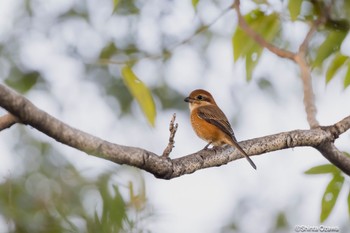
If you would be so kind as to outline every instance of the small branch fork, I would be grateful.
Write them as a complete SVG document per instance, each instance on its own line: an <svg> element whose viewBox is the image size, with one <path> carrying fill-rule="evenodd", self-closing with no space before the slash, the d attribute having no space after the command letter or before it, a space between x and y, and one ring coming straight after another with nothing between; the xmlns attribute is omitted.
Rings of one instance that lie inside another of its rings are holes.
<svg viewBox="0 0 350 233"><path fill-rule="evenodd" d="M175 143L174 139L176 132L178 128L178 123L174 124L176 117L176 113L174 113L170 122L169 127L170 134L169 138L169 142L162 155L163 158L169 157L170 153L171 153Z"/></svg>
<svg viewBox="0 0 350 233"><path fill-rule="evenodd" d="M275 46L267 41L252 29L249 26L242 15L240 11L240 0L236 0L232 5L235 10L237 14L238 19L238 23L242 30L253 39L261 46L267 49L271 52L280 57L289 59L295 62L299 66L301 73L301 77L303 82L304 96L304 104L308 122L311 128L315 128L319 126L316 116L317 109L315 105L315 100L312 86L311 75L310 69L305 57L307 48L310 40L317 28L317 26L323 22L321 19L316 21L311 27L304 40L300 46L298 52L294 53L290 51L279 48Z"/></svg>
<svg viewBox="0 0 350 233"><path fill-rule="evenodd" d="M201 169L212 167L220 166L244 157L239 151L231 147L227 147L219 148L215 150L202 150L192 154L183 156L175 159L170 159L164 152L162 157L150 151L139 148L125 146L112 143L72 127L64 123L38 108L27 99L6 87L0 84L0 106L9 111L12 115L17 117L22 124L29 125L33 127L59 142L84 152L113 162L119 164L124 164L137 167L153 174L158 178L165 179L170 179L194 172ZM350 129L350 115L335 124L330 126L306 130L297 130L270 135L264 137L256 138L240 142L241 147L246 151L249 156L264 154L270 152L290 148L305 146L314 147L323 154L330 154L334 157L329 157L329 160L345 173L350 175L350 158L334 152L332 147L327 146L330 144L333 145L334 140L346 131ZM174 115L170 123L170 136L168 148L172 148L177 126L173 125L175 121Z"/></svg>
<svg viewBox="0 0 350 233"><path fill-rule="evenodd" d="M268 42L253 30L249 26L240 12L240 0L235 0L232 6L236 11L238 19L238 23L242 30L253 39L261 46L280 57L294 61L298 65L300 69L303 86L304 97L303 100L308 123L311 129L320 128L320 125L316 118L317 112L315 101L315 97L312 85L312 79L310 65L307 61L306 56L309 42L319 26L324 23L333 4L330 4L322 15L314 21L296 53L279 48ZM325 158L335 165L340 168L346 163L348 163L344 166L349 166L350 161L349 158L336 148L332 141L317 147L317 148ZM341 169L347 174L350 174Z"/></svg>

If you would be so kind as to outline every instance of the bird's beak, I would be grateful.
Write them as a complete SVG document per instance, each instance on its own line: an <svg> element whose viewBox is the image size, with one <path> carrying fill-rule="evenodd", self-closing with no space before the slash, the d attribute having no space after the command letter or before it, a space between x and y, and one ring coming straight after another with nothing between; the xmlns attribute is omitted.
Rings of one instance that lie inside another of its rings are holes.
<svg viewBox="0 0 350 233"><path fill-rule="evenodd" d="M192 102L192 99L189 97L187 97L183 100L186 102L190 102L188 103Z"/></svg>

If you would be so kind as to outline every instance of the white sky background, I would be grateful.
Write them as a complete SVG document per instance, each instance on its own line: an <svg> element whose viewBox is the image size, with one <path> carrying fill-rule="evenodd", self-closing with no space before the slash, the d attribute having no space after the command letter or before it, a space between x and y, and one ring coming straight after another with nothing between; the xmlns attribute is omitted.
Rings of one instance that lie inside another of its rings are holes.
<svg viewBox="0 0 350 233"><path fill-rule="evenodd" d="M269 232L271 223L279 210L292 210L287 219L291 225L319 225L320 204L324 189L330 177L302 175L304 171L313 166L328 162L316 151L309 148L297 148L252 157L258 168L255 172L244 159L230 163L225 166L203 170L168 181L156 179L152 175L145 173L147 196L160 216L151 227L153 232L209 232L216 232L233 217L240 220L241 232ZM112 38L121 43L127 26L119 16L110 17L111 1L89 0L86 7L92 16L91 23L93 27L78 20L50 29L50 20L73 5L81 7L81 1L58 1L36 0L38 20L32 23L36 27L24 38L18 51L20 60L27 66L40 70L51 85L51 97L46 92L32 91L26 96L37 106L72 126L118 144L141 147L160 154L167 144L169 119L175 110L159 111L155 128L149 128L136 104L133 109L137 116L118 118L100 96L98 90L94 84L86 80L84 63L97 56L105 41ZM211 27L222 36L213 39L206 54L199 54L189 45L180 46L173 51L173 61L165 66L164 78L157 72L157 68L146 60L135 67L135 73L149 86L163 78L175 89L186 95L193 89L204 88L211 92L229 119L239 117L234 127L238 141L289 130L308 128L302 100L302 89L295 65L266 52L254 73L254 78L266 77L274 86L275 94L260 90L254 80L248 84L245 80L244 64L239 63L233 64L231 41L233 26L226 23L236 18L233 13L229 13ZM180 0L172 2L172 9L162 22L154 22L150 14L160 14L151 4L169 4L164 1L155 0L147 3L149 7L143 12L142 29L138 35L143 47L152 52L157 52L160 29L177 41L187 38L191 33L193 24L199 20L195 18L190 0ZM324 125L332 124L349 114L350 89L343 90L341 78L335 78L326 87L323 77L313 77L318 111L317 119ZM196 137L190 125L187 112L177 111L178 132L175 139L176 145L170 157L179 157L202 149L206 143ZM5 42L9 33L21 33L22 26L14 25L22 0L0 0L0 43ZM116 169L115 165L100 159L93 158L63 145L52 143L82 170L96 172L105 169ZM0 146L1 156L0 173L3 177L17 167L11 160L13 153L8 145L12 139L11 129L0 133ZM331 217L323 225L338 226L348 220L346 200L349 183L348 178ZM285 37L296 44L302 40L307 28L299 23L289 25ZM202 21L209 22L222 12L209 4L199 7L198 14ZM66 44L75 44L86 61L68 56L65 50ZM350 151L349 136L348 132L335 142L341 150ZM26 128L45 141L54 141L30 128ZM349 51L350 43L348 38L341 50ZM282 9L281 1L276 1L276 9ZM249 9L249 4L243 4L243 13ZM207 64L202 63L201 56L206 56ZM2 78L6 77L6 68L0 74Z"/></svg>

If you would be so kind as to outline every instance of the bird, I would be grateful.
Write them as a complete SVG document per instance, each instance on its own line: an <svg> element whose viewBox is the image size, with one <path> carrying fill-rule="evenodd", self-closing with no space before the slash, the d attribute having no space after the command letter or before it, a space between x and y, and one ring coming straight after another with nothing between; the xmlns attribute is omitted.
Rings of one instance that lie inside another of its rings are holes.
<svg viewBox="0 0 350 233"><path fill-rule="evenodd" d="M209 143L203 148L206 149L210 146L208 145L218 146L229 145L239 150L245 157L253 168L257 169L256 165L241 147L238 143L236 139L232 128L227 118L223 112L216 103L212 95L208 91L201 89L197 89L192 91L189 96L184 99L184 101L189 103L191 125L198 137Z"/></svg>

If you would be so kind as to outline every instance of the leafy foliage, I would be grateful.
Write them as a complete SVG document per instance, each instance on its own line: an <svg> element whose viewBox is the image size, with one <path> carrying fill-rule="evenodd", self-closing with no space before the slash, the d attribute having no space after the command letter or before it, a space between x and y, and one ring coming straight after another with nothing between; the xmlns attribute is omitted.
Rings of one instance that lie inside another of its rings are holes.
<svg viewBox="0 0 350 233"><path fill-rule="evenodd" d="M347 66L347 70L344 80L344 88L347 88L350 84L350 62L348 62Z"/></svg>
<svg viewBox="0 0 350 233"><path fill-rule="evenodd" d="M199 0L192 0L192 5L196 11L197 6L199 2Z"/></svg>
<svg viewBox="0 0 350 233"><path fill-rule="evenodd" d="M303 0L291 0L289 1L288 2L288 7L291 19L293 21L297 20L298 15L299 16L301 9L301 7Z"/></svg>
<svg viewBox="0 0 350 233"><path fill-rule="evenodd" d="M255 40L249 36L241 29L237 28L232 38L234 53L234 62L241 58L245 61L246 71L247 80L251 80L253 71L258 62L262 52L263 48L255 42ZM277 36L280 29L280 23L278 14L274 13L269 15L265 15L265 13L259 10L254 10L246 15L245 19L251 28L265 39L266 41L271 42Z"/></svg>
<svg viewBox="0 0 350 233"><path fill-rule="evenodd" d="M320 217L320 221L323 222L327 219L334 207L338 197L340 191L343 185L344 181L344 176L340 175L334 175L332 180L331 180L327 186L323 196L322 199L321 205L322 209Z"/></svg>
<svg viewBox="0 0 350 233"><path fill-rule="evenodd" d="M323 174L332 173L337 175L340 174L340 170L338 168L331 164L326 164L317 166L311 168L306 171L305 170L305 174Z"/></svg>
<svg viewBox="0 0 350 233"><path fill-rule="evenodd" d="M38 142L24 134L22 138L29 145L22 145L18 155L23 152L31 150L32 144L42 149L39 153L29 154L22 154L28 165L36 163L36 167L27 166L17 170L20 174L9 174L0 184L0 215L7 220L8 232L115 232L141 232L146 229L142 222L153 215L145 196L145 185L141 185L135 193L134 182L130 181L128 185L122 186L117 183L115 175L118 170L96 174L97 179L86 178L60 154L47 143ZM134 201L139 196L144 197ZM125 196L120 189L124 189ZM142 177L139 181L143 184Z"/></svg>
<svg viewBox="0 0 350 233"><path fill-rule="evenodd" d="M317 27L321 29L316 33L315 37L320 36L324 36L324 40L320 45L311 43L310 46L306 52L310 59L311 64L314 68L323 69L325 65L324 61L330 57L334 58L325 75L327 84L334 77L338 70L345 68L347 69L344 79L344 89L350 85L350 67L347 56L343 55L340 51L341 46L349 30L350 24L344 13L350 10L348 1L338 1L332 5L328 5L327 1L311 1L295 0L297 1L288 0L288 8L291 21L298 21L310 24L314 24L316 18L323 22ZM257 3L256 8L245 15L245 19L251 28L267 41L272 43L281 39L280 37L281 23L280 21L281 15L277 13L269 13L262 11L260 5ZM254 69L258 63L264 48L255 43L255 41L244 33L242 29L238 27L234 33L232 38L234 51L234 62L241 58L245 61L247 80L251 80ZM262 5L267 3L256 1ZM305 2L309 7L303 7Z"/></svg>
<svg viewBox="0 0 350 233"><path fill-rule="evenodd" d="M345 56L340 53L338 53L334 56L333 60L329 66L326 73L326 81L327 83L332 80L334 76L337 72L342 66L345 63L349 60L349 57Z"/></svg>
<svg viewBox="0 0 350 233"><path fill-rule="evenodd" d="M39 73L34 71L22 74L21 75L21 71L17 70L13 70L11 78L9 78L5 79L5 83L9 86L18 91L22 93L26 93L27 92L37 84L40 80L40 75Z"/></svg>
<svg viewBox="0 0 350 233"><path fill-rule="evenodd" d="M119 1L121 0L113 0L113 12L115 12L116 11L119 4Z"/></svg>
<svg viewBox="0 0 350 233"><path fill-rule="evenodd" d="M346 36L347 32L338 30L336 30L329 32L329 33L324 41L320 46L317 52L317 54L313 64L314 67L319 67L324 63L322 62L332 54L338 52L342 43Z"/></svg>
<svg viewBox="0 0 350 233"><path fill-rule="evenodd" d="M321 207L320 222L323 222L328 218L332 211L338 199L339 194L343 186L345 178L338 168L331 164L323 164L325 165L321 165L313 167L304 172L306 173L305 174L313 175L324 174L332 174L333 177L328 184L324 192L321 203ZM348 198L348 204L350 207L350 203ZM349 213L349 218L350 216L350 211ZM350 196L350 191L349 194Z"/></svg>

